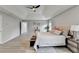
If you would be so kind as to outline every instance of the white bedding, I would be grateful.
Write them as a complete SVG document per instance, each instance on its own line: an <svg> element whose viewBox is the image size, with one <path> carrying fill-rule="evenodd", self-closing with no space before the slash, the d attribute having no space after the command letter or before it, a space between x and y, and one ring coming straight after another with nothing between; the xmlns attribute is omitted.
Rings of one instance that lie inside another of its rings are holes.
<svg viewBox="0 0 79 59"><path fill-rule="evenodd" d="M37 45L42 46L61 46L66 44L65 41L65 36L63 35L56 35L52 33L48 32L44 32L42 33L38 33L37 36L36 43L35 41L34 47L37 52Z"/></svg>

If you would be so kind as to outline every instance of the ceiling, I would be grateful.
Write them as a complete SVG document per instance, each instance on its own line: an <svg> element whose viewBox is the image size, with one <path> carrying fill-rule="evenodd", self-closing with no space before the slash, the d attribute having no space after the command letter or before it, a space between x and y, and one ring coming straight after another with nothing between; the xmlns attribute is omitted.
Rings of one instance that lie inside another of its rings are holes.
<svg viewBox="0 0 79 59"><path fill-rule="evenodd" d="M32 12L34 11L28 8L25 8L29 6L27 5L1 5L0 7L0 11L1 10L5 12L7 12L16 16L21 19L26 20L47 20L55 16L60 13L61 13L66 10L74 6L72 5L41 5L38 9L37 7L36 12Z"/></svg>

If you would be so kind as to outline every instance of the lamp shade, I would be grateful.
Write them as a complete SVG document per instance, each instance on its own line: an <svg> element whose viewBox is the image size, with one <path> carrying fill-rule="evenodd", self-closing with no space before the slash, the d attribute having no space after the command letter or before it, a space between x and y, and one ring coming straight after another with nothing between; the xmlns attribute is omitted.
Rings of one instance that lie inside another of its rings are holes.
<svg viewBox="0 0 79 59"><path fill-rule="evenodd" d="M79 25L72 25L70 29L72 31L79 31Z"/></svg>

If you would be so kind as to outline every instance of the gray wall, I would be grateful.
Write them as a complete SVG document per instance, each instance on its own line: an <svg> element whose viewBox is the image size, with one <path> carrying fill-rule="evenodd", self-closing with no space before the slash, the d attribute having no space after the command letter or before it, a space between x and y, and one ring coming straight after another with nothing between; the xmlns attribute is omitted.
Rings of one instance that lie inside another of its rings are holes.
<svg viewBox="0 0 79 59"><path fill-rule="evenodd" d="M2 36L1 41L3 43L4 43L18 36L19 36L19 24L20 20L12 16L5 13L0 12L0 15L2 15L2 31L1 38Z"/></svg>
<svg viewBox="0 0 79 59"><path fill-rule="evenodd" d="M54 18L52 18L53 24L55 26L63 26L67 31L69 29L72 24L79 24L79 6L76 6L76 7L66 12L61 15ZM53 26L52 25L52 27L53 27Z"/></svg>

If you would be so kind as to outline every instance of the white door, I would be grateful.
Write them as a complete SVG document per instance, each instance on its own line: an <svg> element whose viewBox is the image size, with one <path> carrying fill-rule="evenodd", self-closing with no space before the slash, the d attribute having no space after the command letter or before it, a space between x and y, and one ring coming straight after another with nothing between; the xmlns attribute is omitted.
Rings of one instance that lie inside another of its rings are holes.
<svg viewBox="0 0 79 59"><path fill-rule="evenodd" d="M26 34L27 32L27 22L21 22L21 34Z"/></svg>

